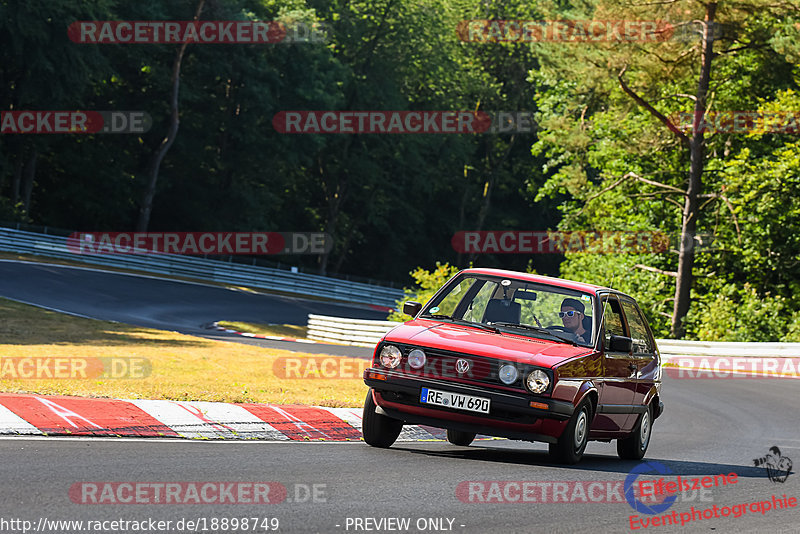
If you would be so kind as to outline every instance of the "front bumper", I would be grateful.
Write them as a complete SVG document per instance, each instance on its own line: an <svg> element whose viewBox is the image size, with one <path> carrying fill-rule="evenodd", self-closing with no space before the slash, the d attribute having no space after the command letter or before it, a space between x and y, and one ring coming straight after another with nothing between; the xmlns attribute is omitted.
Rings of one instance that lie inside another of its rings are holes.
<svg viewBox="0 0 800 534"><path fill-rule="evenodd" d="M413 377L389 370L371 368L364 371L364 382L375 391L377 405L387 416L413 424L423 424L435 427L496 436L553 443L561 433L566 422L574 413L574 406L569 402L523 394L515 394L435 379ZM426 387L491 399L490 412L485 414L420 403L421 387ZM531 401L548 405L547 409L530 407Z"/></svg>

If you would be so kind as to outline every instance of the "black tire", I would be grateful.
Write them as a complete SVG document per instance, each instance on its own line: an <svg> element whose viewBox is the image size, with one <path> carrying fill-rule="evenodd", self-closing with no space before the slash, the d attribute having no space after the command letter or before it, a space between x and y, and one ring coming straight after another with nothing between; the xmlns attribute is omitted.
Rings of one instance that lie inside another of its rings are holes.
<svg viewBox="0 0 800 534"><path fill-rule="evenodd" d="M588 399L584 399L578 406L570 419L568 424L562 435L555 444L549 444L549 451L551 458L560 463L569 464L575 464L579 462L582 457L587 445L592 418L592 408Z"/></svg>
<svg viewBox="0 0 800 534"><path fill-rule="evenodd" d="M653 409L651 405L648 405L647 410L641 414L633 431L628 437L617 440L617 449L618 455L621 459L632 460L639 460L643 458L648 448L652 432L653 416L652 418Z"/></svg>
<svg viewBox="0 0 800 534"><path fill-rule="evenodd" d="M362 433L364 441L370 446L382 448L388 448L395 442L403 428L403 422L393 419L381 414L376 411L377 406L374 402L371 388L367 394L364 406L362 422Z"/></svg>
<svg viewBox="0 0 800 534"><path fill-rule="evenodd" d="M472 433L448 429L447 432L447 440L452 444L460 446L468 446L472 443L476 436L476 433Z"/></svg>

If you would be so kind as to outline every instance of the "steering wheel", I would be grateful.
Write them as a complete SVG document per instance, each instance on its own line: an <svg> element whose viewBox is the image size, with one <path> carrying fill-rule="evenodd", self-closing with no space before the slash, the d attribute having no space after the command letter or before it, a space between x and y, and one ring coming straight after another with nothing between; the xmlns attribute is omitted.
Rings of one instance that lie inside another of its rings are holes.
<svg viewBox="0 0 800 534"><path fill-rule="evenodd" d="M574 332L561 325L554 325L546 327L547 330L554 330L572 334L574 334Z"/></svg>

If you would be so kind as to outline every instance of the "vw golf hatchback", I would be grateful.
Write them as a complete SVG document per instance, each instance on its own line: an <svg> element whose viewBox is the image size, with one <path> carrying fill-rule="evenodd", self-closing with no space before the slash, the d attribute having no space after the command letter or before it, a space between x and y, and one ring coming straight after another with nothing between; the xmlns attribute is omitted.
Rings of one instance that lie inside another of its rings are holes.
<svg viewBox="0 0 800 534"><path fill-rule="evenodd" d="M387 448L395 442L405 424L423 424L447 430L447 440L454 444L468 446L478 434L549 443L549 452L558 462L578 463L589 440L617 441L618 456L625 459L642 459L649 445L653 421L662 414L660 357L650 327L634 299L613 289L538 275L491 269L464 269L443 286L426 305L406 301L403 311L414 319L394 328L377 344L371 367L365 370L364 379L370 388L364 404L363 435L366 444Z"/></svg>

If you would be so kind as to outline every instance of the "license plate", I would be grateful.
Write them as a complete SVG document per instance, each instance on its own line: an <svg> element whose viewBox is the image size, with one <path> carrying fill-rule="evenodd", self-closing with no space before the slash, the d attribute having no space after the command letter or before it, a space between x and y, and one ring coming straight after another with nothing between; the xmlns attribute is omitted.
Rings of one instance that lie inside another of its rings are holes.
<svg viewBox="0 0 800 534"><path fill-rule="evenodd" d="M489 413L490 403L490 399L479 397L425 388L421 388L420 402L424 404L429 404L468 411L483 413Z"/></svg>

